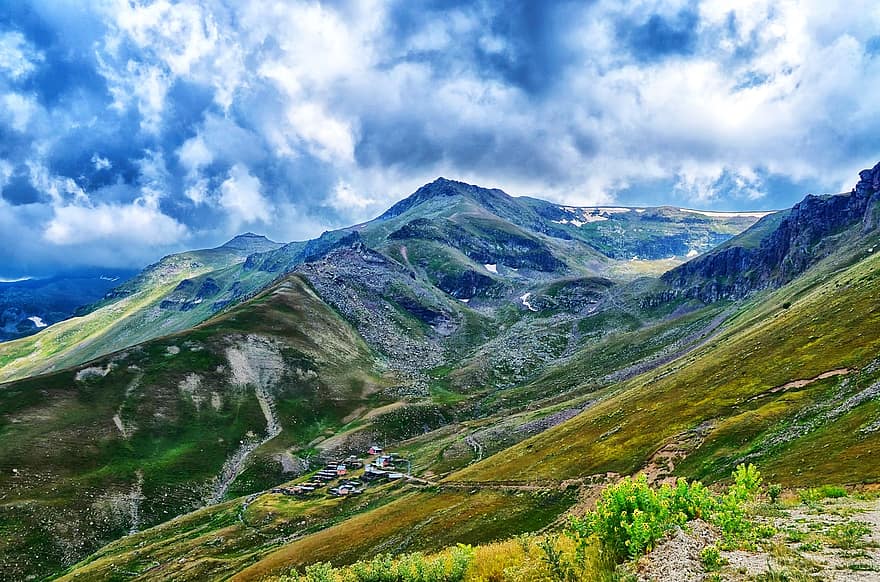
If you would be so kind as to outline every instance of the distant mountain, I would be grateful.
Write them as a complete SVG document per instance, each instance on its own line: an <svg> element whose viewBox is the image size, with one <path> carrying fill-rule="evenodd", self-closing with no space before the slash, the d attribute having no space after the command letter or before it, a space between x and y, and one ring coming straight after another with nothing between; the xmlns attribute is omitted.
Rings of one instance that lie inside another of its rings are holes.
<svg viewBox="0 0 880 582"><path fill-rule="evenodd" d="M277 248L281 245L254 235L244 235L216 248L190 251L167 256L147 267L137 275L107 291L100 300L77 311L77 316L45 328L35 335L0 344L0 381L30 375L77 364L159 336L190 328L200 323L226 306L251 296L273 281L275 275L254 272L242 277L237 269L255 249L266 251ZM212 301L204 302L198 300L199 293L204 294L206 288L211 290Z"/></svg>
<svg viewBox="0 0 880 582"><path fill-rule="evenodd" d="M851 192L836 195L808 196L791 209L767 216L746 231L715 249L662 275L662 280L669 284L675 294L698 298L709 302L725 299L737 299L759 290L779 287L789 282L822 259L839 251L848 250L855 254L880 251L873 243L880 224L880 163L874 168L862 171L858 182Z"/></svg>
<svg viewBox="0 0 880 582"><path fill-rule="evenodd" d="M531 198L514 198L501 191L441 178L424 186L370 222L324 233L314 240L281 244L252 233L241 234L220 247L171 255L150 266L87 309L77 312L82 316L57 329L50 327L30 342L0 344L0 382L76 364L162 335L187 329L257 294L277 279L310 264L326 264L347 255L333 251L361 245L406 274L413 296L404 302L417 322L432 325L422 315L435 312L437 301L474 300L470 307L494 308L508 304L534 287L561 278L606 277L619 282L645 276L655 276L726 240L753 224L762 213L717 213L666 208L573 208ZM378 261L366 263L357 276L362 280L379 277ZM399 288L384 297L395 302L402 296ZM372 283L359 289L376 289Z"/></svg>
<svg viewBox="0 0 880 582"><path fill-rule="evenodd" d="M57 323L74 315L78 308L91 304L100 299L111 289L123 283L137 273L130 270L115 270L110 269L98 271L90 270L63 274L51 277L11 282L0 282L0 341L5 341L33 334L50 325Z"/></svg>

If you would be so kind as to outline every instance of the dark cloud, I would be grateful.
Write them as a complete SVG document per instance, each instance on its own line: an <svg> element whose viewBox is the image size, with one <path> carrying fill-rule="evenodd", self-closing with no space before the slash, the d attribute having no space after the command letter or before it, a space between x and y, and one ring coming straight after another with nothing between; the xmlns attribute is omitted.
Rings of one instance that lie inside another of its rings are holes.
<svg viewBox="0 0 880 582"><path fill-rule="evenodd" d="M635 23L629 20L618 23L617 32L620 39L629 49L635 58L641 61L651 61L671 56L680 56L693 54L696 48L698 40L698 34L696 27L699 20L699 15L696 7L690 7L682 10L670 17L659 14L651 14L643 23Z"/></svg>
<svg viewBox="0 0 880 582"><path fill-rule="evenodd" d="M2 198L14 206L36 203L44 199L38 190L31 185L29 176L26 168L19 168L17 173L13 175L2 189Z"/></svg>

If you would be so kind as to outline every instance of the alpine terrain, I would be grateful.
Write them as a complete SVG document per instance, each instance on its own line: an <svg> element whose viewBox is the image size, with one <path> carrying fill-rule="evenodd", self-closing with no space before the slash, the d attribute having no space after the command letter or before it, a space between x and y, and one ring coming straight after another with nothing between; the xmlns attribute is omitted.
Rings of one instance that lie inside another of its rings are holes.
<svg viewBox="0 0 880 582"><path fill-rule="evenodd" d="M673 207L569 207L439 178L368 222L285 245L248 232L217 248L169 255L112 289L90 288L80 307L51 312L51 289L28 296L48 314L38 333L0 344L0 575L2 579L129 580L284 579L367 580L370 569L388 572L432 568L446 576L418 580L583 579L677 579L656 569L671 559L693 579L744 579L771 570L799 576L820 553L861 580L876 576L877 505L870 493L880 473L880 326L880 163L844 194L812 196L781 212L718 213ZM603 530L603 515L630 487L643 515L663 506L666 518ZM852 519L821 521L828 496ZM823 549L838 543L862 550L850 556Z"/></svg>

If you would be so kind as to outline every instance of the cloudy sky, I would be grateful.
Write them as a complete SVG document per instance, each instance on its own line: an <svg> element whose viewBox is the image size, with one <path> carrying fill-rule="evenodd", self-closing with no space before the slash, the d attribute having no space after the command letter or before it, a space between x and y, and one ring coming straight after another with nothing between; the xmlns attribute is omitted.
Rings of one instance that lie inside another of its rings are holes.
<svg viewBox="0 0 880 582"><path fill-rule="evenodd" d="M875 1L655 0L574 2L560 1L251 1L7 0L0 9L0 277L38 275L77 265L140 266L169 251L217 244L241 231L256 231L282 241L309 238L324 230L366 220L439 175L572 204L672 204L711 209L766 209L790 206L806 193L850 190L859 170L880 161L880 9Z"/></svg>

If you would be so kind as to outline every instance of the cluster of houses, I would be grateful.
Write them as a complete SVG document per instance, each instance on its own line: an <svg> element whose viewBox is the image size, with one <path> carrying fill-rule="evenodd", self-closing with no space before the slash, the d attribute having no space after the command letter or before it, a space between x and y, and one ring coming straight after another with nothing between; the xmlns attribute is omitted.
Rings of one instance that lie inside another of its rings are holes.
<svg viewBox="0 0 880 582"><path fill-rule="evenodd" d="M368 450L368 455L374 457L373 461L364 462L353 455L343 460L336 460L327 464L313 475L309 481L290 486L273 488L270 492L292 496L306 496L326 487L334 481L339 480L338 485L328 488L327 493L332 496L343 496L358 495L364 492L365 481L388 480L396 480L403 479L406 475L396 470L396 464L407 461L394 454L385 454L381 447L373 446ZM352 478L350 474L354 469L364 469L361 479Z"/></svg>

